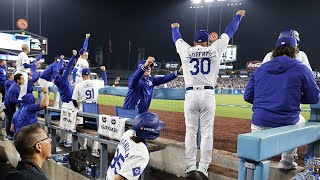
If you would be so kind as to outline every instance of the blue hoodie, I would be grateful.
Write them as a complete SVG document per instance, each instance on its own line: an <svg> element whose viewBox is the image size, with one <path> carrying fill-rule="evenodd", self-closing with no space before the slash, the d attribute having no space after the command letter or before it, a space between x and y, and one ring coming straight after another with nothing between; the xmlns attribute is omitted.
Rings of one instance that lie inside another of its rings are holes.
<svg viewBox="0 0 320 180"><path fill-rule="evenodd" d="M254 105L253 106L252 124L264 127L277 127L296 124L299 120L300 108L300 104L315 104L319 102L319 89L311 71L308 67L297 60L286 56L279 56L264 64L253 73L250 80L247 85L244 95L244 100Z"/></svg>

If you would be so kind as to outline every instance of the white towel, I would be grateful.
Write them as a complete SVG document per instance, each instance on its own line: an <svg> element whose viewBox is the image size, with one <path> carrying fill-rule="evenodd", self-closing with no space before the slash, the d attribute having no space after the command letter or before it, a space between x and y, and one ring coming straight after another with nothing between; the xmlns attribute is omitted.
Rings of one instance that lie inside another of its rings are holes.
<svg viewBox="0 0 320 180"><path fill-rule="evenodd" d="M78 110L64 109L62 109L61 112L60 123L60 127L63 129L69 130L73 132L76 132L76 124L77 114Z"/></svg>
<svg viewBox="0 0 320 180"><path fill-rule="evenodd" d="M109 137L110 138L120 140L125 131L125 126L126 120L129 118L123 118L116 116L100 115L99 117L99 121L98 134Z"/></svg>

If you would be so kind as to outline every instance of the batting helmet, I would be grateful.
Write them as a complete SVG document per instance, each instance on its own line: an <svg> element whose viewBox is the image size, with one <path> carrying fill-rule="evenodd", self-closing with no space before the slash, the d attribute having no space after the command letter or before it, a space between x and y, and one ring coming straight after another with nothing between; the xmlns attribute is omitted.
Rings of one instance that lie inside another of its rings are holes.
<svg viewBox="0 0 320 180"><path fill-rule="evenodd" d="M132 128L136 131L136 136L142 139L146 139L153 140L157 138L160 134L160 130L165 127L165 125L163 121L159 120L158 116L156 114L149 112L144 112L146 113L142 113L136 116L133 120Z"/></svg>
<svg viewBox="0 0 320 180"><path fill-rule="evenodd" d="M290 36L295 38L296 39L298 44L300 43L299 33L295 30L289 29L282 31L279 36L279 38L284 37Z"/></svg>

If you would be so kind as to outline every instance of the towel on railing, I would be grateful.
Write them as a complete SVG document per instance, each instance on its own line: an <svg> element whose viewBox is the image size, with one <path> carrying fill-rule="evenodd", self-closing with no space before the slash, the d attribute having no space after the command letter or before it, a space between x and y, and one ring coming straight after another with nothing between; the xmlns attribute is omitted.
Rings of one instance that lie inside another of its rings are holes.
<svg viewBox="0 0 320 180"><path fill-rule="evenodd" d="M76 132L76 128L77 114L78 110L64 109L61 110L60 123L60 127L64 129L69 130L73 132Z"/></svg>
<svg viewBox="0 0 320 180"><path fill-rule="evenodd" d="M109 137L110 138L120 140L125 131L125 125L127 118L123 118L116 116L103 115L99 115L99 121L98 134Z"/></svg>

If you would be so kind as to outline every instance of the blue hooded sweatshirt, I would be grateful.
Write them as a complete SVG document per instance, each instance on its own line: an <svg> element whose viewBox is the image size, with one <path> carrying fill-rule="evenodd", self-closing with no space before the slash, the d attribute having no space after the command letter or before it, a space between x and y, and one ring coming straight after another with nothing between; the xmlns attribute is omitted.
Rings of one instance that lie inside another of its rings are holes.
<svg viewBox="0 0 320 180"><path fill-rule="evenodd" d="M300 104L315 104L319 102L319 89L311 71L308 67L297 60L286 56L279 56L264 64L253 73L250 80L247 85L244 95L244 100L254 105L253 106L252 124L264 127L277 127L296 124L299 120L300 108Z"/></svg>

